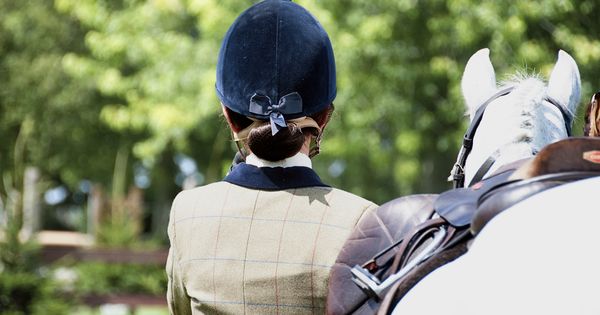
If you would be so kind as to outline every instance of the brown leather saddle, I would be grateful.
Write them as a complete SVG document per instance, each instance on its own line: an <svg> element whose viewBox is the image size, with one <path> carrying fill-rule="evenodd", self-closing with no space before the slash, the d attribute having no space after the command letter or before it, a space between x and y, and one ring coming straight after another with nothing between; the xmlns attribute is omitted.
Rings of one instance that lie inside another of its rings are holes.
<svg viewBox="0 0 600 315"><path fill-rule="evenodd" d="M468 250L468 244L491 219L509 207L537 193L569 182L600 175L600 138L569 138L547 146L533 159L520 162L502 169L492 176L467 188L454 189L438 195L416 195L399 198L388 202L361 220L342 250L332 270L327 303L327 313L332 314L386 314L418 281L437 268L459 257Z"/></svg>

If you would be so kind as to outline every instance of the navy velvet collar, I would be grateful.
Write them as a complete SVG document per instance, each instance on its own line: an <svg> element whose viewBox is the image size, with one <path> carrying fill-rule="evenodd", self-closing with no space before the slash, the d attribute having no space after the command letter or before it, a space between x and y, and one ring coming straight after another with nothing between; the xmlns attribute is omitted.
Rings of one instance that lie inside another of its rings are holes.
<svg viewBox="0 0 600 315"><path fill-rule="evenodd" d="M318 175L310 168L306 167L289 167L285 168L281 167L258 167L244 163L240 163L234 167L228 175L224 179L224 181L247 188L273 191L297 188L314 187L331 187L322 182Z"/></svg>

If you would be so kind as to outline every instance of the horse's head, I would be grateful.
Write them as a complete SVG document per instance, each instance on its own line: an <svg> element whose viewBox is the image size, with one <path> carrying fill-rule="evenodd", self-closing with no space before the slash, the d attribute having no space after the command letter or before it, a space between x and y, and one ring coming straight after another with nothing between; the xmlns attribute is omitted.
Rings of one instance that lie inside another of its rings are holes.
<svg viewBox="0 0 600 315"><path fill-rule="evenodd" d="M464 167L464 183L469 184L473 179L478 180L493 172L501 166L534 155L543 147L548 144L569 136L573 116L576 111L580 96L580 77L577 65L570 55L561 50L547 85L537 76L517 76L498 87L496 83L495 72L489 57L489 49L481 49L468 60L462 79L461 87L471 120L471 124L465 138L453 175L460 173L460 169Z"/></svg>

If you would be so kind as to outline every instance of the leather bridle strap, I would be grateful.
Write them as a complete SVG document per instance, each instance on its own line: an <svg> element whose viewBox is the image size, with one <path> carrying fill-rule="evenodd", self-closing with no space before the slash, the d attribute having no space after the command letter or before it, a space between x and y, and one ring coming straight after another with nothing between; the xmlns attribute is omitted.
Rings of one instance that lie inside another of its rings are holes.
<svg viewBox="0 0 600 315"><path fill-rule="evenodd" d="M493 101L502 96L509 94L515 87L509 87L498 92L491 97L478 108L463 138L462 146L460 150L459 155L449 178L454 182L454 188L459 188L464 187L464 178L465 180L464 168L466 160L472 149L474 136L481 121L486 108Z"/></svg>
<svg viewBox="0 0 600 315"><path fill-rule="evenodd" d="M572 113L561 103L553 98L546 95L545 100L556 107L561 113L562 114L565 125L566 130L569 137L572 136L572 122L574 117Z"/></svg>
<svg viewBox="0 0 600 315"><path fill-rule="evenodd" d="M453 181L453 188L461 188L465 186L464 182L465 178L464 168L466 163L466 160L472 149L473 145L473 140L478 127L481 122L485 110L489 104L498 98L506 95L514 90L514 85L499 91L482 104L477 110L463 138L463 142L456 162L448 179ZM543 99L556 107L561 112L565 124L565 128L568 136L572 136L572 130L571 125L573 118L573 114L562 104L551 97L547 96ZM479 169L474 177L469 184L469 186L481 180L489 170L495 162L500 153L496 150L484 163Z"/></svg>
<svg viewBox="0 0 600 315"><path fill-rule="evenodd" d="M492 153L480 167L469 183L469 186L482 180L485 175L489 171L496 161L500 154L500 149L497 149Z"/></svg>

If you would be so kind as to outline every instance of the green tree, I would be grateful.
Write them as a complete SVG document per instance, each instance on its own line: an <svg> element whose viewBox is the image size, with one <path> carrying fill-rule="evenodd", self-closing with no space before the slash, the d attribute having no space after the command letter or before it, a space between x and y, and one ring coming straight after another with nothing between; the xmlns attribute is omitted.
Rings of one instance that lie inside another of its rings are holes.
<svg viewBox="0 0 600 315"><path fill-rule="evenodd" d="M0 5L0 131L2 137L0 149L0 172L3 179L0 183L0 199L5 201L11 189L21 190L24 166L40 167L47 178L58 179L74 188L82 178L92 178L98 181L108 182L116 150L114 143L124 138L101 123L98 117L102 104L102 97L84 80L76 80L67 75L62 66L64 55L69 52L85 50L83 40L85 32L76 21L56 11L49 1L15 1L1 0Z"/></svg>
<svg viewBox="0 0 600 315"><path fill-rule="evenodd" d="M215 62L220 42L227 28L236 16L255 1L243 0L163 0L145 1L123 0L55 0L54 5L46 1L1 1L0 46L1 61L0 124L3 140L0 150L0 164L5 174L21 163L39 166L49 176L74 185L82 178L91 178L109 187L118 148L131 148L128 171L137 159L153 171L152 194L164 209L177 189L171 181L176 171L172 158L178 152L186 153L197 161L206 182L218 180L224 175L234 151L214 93ZM338 92L335 116L325 135L322 154L315 161L315 166L327 182L381 202L403 194L440 191L449 187L444 180L454 160L465 125L459 82L465 62L472 53L482 47L489 47L500 77L519 68L548 75L559 48L569 51L580 64L586 97L598 84L595 80L600 52L594 15L599 5L590 0L533 2L524 0L475 2L471 0L425 1L403 0L297 0L317 16L331 35L338 64Z"/></svg>
<svg viewBox="0 0 600 315"><path fill-rule="evenodd" d="M64 60L64 66L70 74L79 79L87 78L92 81L98 92L113 99L112 103L105 104L101 113L102 120L116 131L145 135L144 139L135 143L132 151L149 166L154 166L164 152L172 145L176 150L185 151L190 149L190 134L198 129L203 155L212 156L209 148L220 147L217 143L226 142L227 135L219 132L218 109L213 86L214 68L218 41L214 33L200 28L193 9L177 1L160 1L146 2L124 1L82 1L60 0L55 2L61 11L69 13L90 29L86 36L87 53L69 53ZM220 176L222 165L208 165L218 169L218 175L210 180L215 180Z"/></svg>
<svg viewBox="0 0 600 315"><path fill-rule="evenodd" d="M572 53L580 65L583 80L595 80L599 57L596 36L598 28L593 15L599 6L591 1L546 1L542 3L527 1L494 1L480 2L465 0L435 1L372 1L319 1L328 14L326 20L333 31L333 40L339 67L339 95L337 99L341 119L333 122L326 157L327 161L335 157L347 162L347 171L334 180L340 185L379 201L386 200L401 194L438 191L449 188L443 181L455 159L465 126L462 97L460 93L460 78L468 57L480 48L489 47L500 78L519 69L548 75L560 47ZM590 82L585 82L583 95L590 95Z"/></svg>

